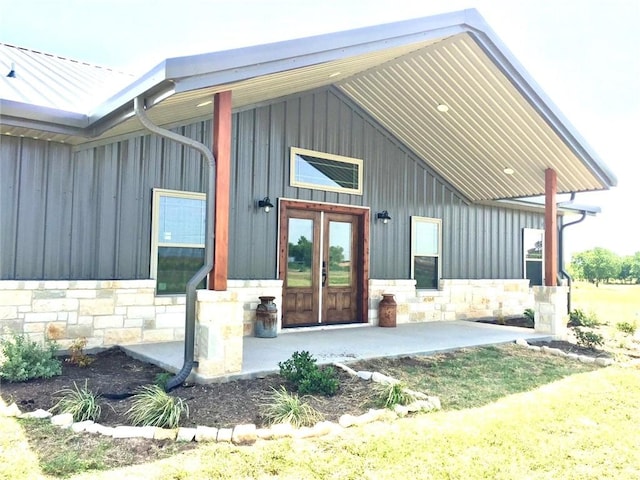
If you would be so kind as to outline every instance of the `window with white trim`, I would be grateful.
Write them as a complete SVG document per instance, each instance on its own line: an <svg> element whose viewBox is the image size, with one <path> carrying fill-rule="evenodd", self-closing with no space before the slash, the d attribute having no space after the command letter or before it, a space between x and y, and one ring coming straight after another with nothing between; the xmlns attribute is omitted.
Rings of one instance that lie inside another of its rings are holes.
<svg viewBox="0 0 640 480"><path fill-rule="evenodd" d="M523 266L524 278L530 279L530 286L543 286L544 280L544 230L540 229L523 228Z"/></svg>
<svg viewBox="0 0 640 480"><path fill-rule="evenodd" d="M441 272L441 219L415 216L411 216L411 278L416 280L416 289L438 289Z"/></svg>
<svg viewBox="0 0 640 480"><path fill-rule="evenodd" d="M290 182L291 186L353 194L362 195L363 171L363 160L293 147L290 153Z"/></svg>
<svg viewBox="0 0 640 480"><path fill-rule="evenodd" d="M151 277L156 279L156 291L158 295L169 294L183 294L186 290L186 283L204 263L204 259L206 211L206 197L203 193L179 191L160 189L153 189L152 239L151 256ZM204 282L200 288L204 287Z"/></svg>

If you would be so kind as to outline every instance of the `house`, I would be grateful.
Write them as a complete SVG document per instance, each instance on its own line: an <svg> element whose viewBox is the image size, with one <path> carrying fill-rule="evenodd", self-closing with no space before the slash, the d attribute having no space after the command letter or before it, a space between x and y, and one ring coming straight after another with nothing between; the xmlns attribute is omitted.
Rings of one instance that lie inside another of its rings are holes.
<svg viewBox="0 0 640 480"><path fill-rule="evenodd" d="M140 78L10 45L0 45L0 67L12 74L2 77L0 97L0 319L3 330L55 338L64 346L77 337L87 337L90 347L185 340L185 369L204 380L241 369L243 336L252 335L260 296L273 296L279 310L278 329L377 323L377 306L383 292L396 295L398 322L418 322L514 315L535 306L537 329L559 335L566 310L566 287L558 284L558 232L564 210L557 205L556 194L609 189L617 181L474 10L253 47L165 60ZM544 194L544 207L520 201Z"/></svg>

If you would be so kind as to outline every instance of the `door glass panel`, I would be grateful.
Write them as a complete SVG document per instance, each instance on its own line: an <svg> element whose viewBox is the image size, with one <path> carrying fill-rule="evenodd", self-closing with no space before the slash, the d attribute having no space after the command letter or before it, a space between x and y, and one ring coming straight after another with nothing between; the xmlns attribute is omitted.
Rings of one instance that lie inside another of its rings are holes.
<svg viewBox="0 0 640 480"><path fill-rule="evenodd" d="M288 229L288 249L287 274L286 276L287 286L294 287L312 287L313 227L313 219L290 218Z"/></svg>
<svg viewBox="0 0 640 480"><path fill-rule="evenodd" d="M414 258L414 277L416 281L416 289L438 289L438 257L416 256Z"/></svg>
<svg viewBox="0 0 640 480"><path fill-rule="evenodd" d="M329 275L328 282L329 286L348 286L352 284L351 273L351 263L352 259L351 244L351 236L352 224L347 222L329 221Z"/></svg>

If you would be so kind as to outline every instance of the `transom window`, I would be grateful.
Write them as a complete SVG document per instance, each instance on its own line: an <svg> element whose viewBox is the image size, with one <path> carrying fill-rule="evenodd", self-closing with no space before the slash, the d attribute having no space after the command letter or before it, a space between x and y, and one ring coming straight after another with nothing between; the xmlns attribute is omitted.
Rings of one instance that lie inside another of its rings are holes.
<svg viewBox="0 0 640 480"><path fill-rule="evenodd" d="M177 191L160 189L153 189L153 196L151 277L156 279L156 290L158 294L183 294L186 290L186 283L204 263L205 230L206 210L206 196L202 193ZM199 288L204 288L204 282Z"/></svg>
<svg viewBox="0 0 640 480"><path fill-rule="evenodd" d="M290 182L292 186L362 195L363 160L293 147L292 146L290 158Z"/></svg>
<svg viewBox="0 0 640 480"><path fill-rule="evenodd" d="M411 218L411 278L416 279L416 289L437 289L441 275L441 264L440 260L441 252L441 219L413 216Z"/></svg>

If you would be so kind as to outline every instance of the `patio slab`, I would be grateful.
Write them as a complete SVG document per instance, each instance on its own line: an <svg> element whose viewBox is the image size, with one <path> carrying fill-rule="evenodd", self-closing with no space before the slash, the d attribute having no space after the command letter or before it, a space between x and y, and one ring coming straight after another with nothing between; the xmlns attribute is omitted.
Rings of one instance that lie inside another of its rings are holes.
<svg viewBox="0 0 640 480"><path fill-rule="evenodd" d="M551 338L546 334L535 333L532 329L494 325L469 321L448 321L405 324L392 328L361 326L318 328L282 332L275 338L243 337L243 372L225 377L225 379L258 377L279 371L278 363L287 359L296 351L308 351L317 359L319 364L327 364L335 362L348 363L363 359L412 355L427 355L469 347L513 342L518 339L532 340ZM153 344L130 345L121 347L133 357L155 364L174 373L180 370L183 364L184 342L168 342Z"/></svg>

